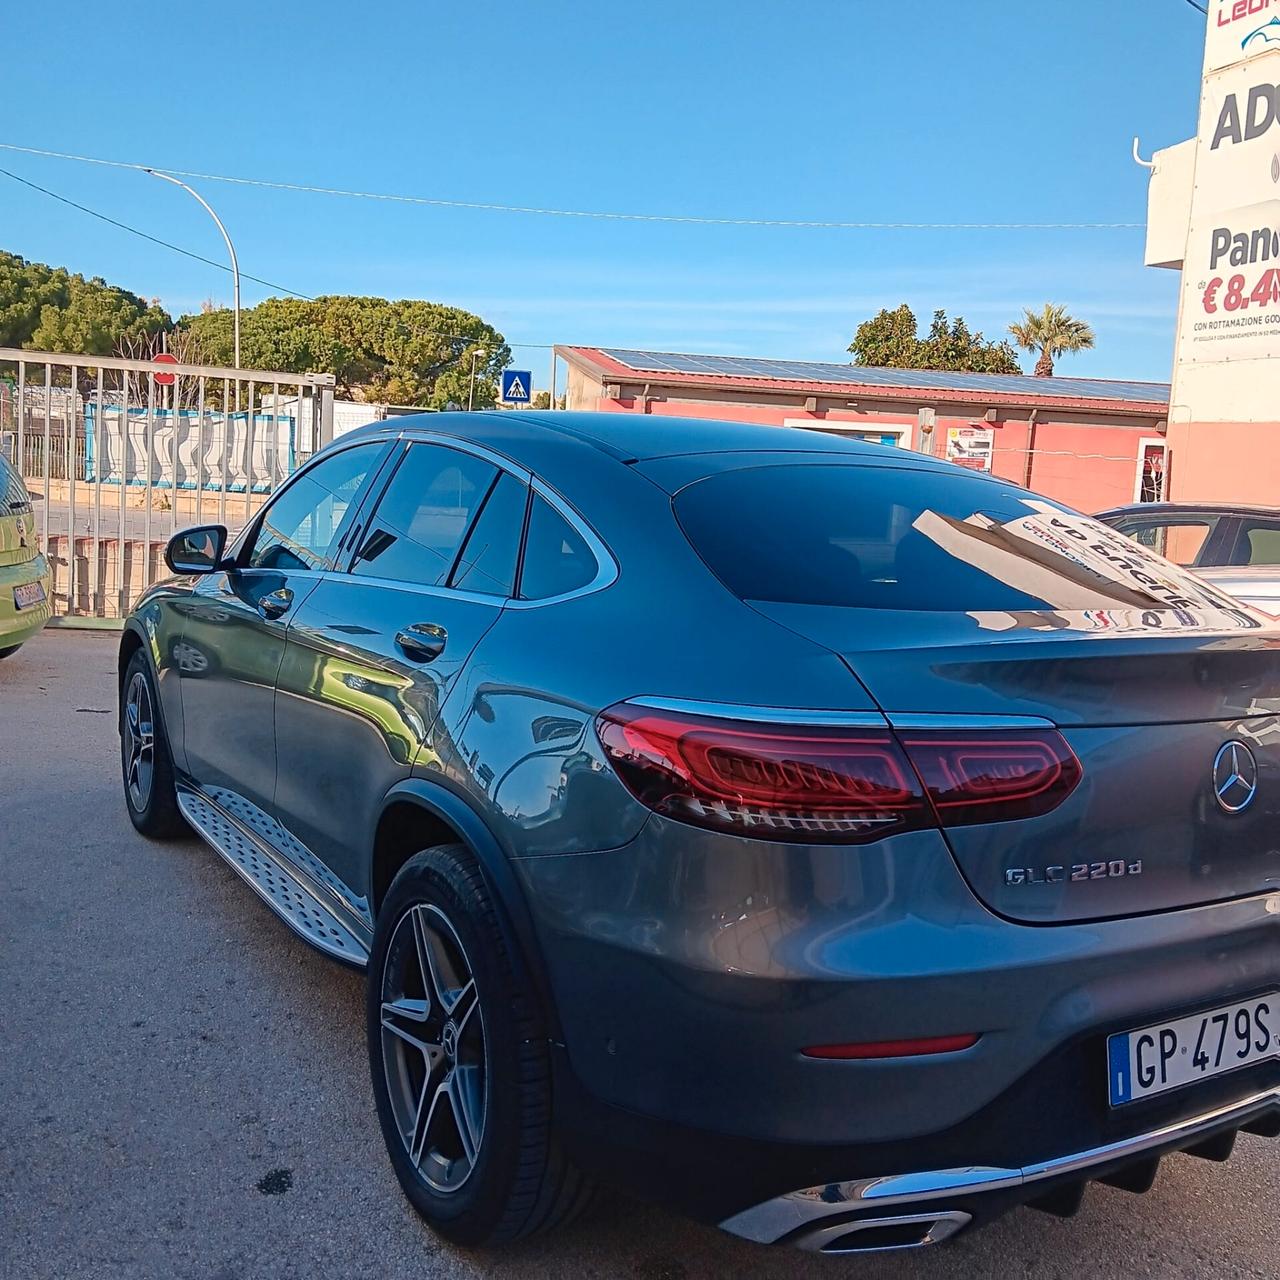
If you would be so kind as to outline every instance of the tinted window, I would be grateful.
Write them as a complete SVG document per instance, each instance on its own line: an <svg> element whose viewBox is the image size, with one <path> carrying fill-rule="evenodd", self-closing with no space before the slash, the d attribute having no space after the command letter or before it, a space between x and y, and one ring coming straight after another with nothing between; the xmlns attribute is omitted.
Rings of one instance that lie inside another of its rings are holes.
<svg viewBox="0 0 1280 1280"><path fill-rule="evenodd" d="M27 511L30 507L30 501L24 483L6 459L3 452L0 452L0 517Z"/></svg>
<svg viewBox="0 0 1280 1280"><path fill-rule="evenodd" d="M323 566L332 548L345 515L371 470L375 467L385 446L379 442L340 451L318 463L298 478L268 506L248 557L250 567L289 569L316 569Z"/></svg>
<svg viewBox="0 0 1280 1280"><path fill-rule="evenodd" d="M526 484L503 472L488 496L467 540L450 584L459 589L506 597L512 595L526 510L528 490Z"/></svg>
<svg viewBox="0 0 1280 1280"><path fill-rule="evenodd" d="M791 465L726 472L698 482L676 495L676 514L688 538L717 576L741 598L773 602L915 610L1005 613L1026 610L1115 608L1204 601L1207 588L1198 579L1127 540L1117 532L1033 494L956 469L947 472L849 466Z"/></svg>
<svg viewBox="0 0 1280 1280"><path fill-rule="evenodd" d="M1237 544L1237 558L1243 563L1250 565L1280 565L1280 525L1272 522L1263 522L1253 523L1245 522L1242 532L1243 536ZM1238 555L1243 550L1243 556Z"/></svg>
<svg viewBox="0 0 1280 1280"><path fill-rule="evenodd" d="M592 582L598 571L596 559L583 538L559 512L541 497L535 495L530 515L520 582L520 597L526 599L543 599L576 590Z"/></svg>
<svg viewBox="0 0 1280 1280"><path fill-rule="evenodd" d="M1123 522L1116 526L1124 535L1180 565L1188 566L1195 563L1215 523L1211 518L1148 520L1138 519Z"/></svg>
<svg viewBox="0 0 1280 1280"><path fill-rule="evenodd" d="M370 522L352 572L423 585L439 585L446 580L471 523L498 470L482 459L441 446L414 444L402 459Z"/></svg>

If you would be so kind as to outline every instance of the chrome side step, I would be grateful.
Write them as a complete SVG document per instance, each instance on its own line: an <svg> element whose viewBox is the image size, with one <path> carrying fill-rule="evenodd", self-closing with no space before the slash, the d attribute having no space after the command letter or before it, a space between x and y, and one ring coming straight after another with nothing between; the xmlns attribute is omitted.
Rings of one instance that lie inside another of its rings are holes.
<svg viewBox="0 0 1280 1280"><path fill-rule="evenodd" d="M368 961L368 947L326 906L260 838L226 811L201 794L180 786L177 792L178 806L189 824L250 885L266 903L299 936L329 956L363 969Z"/></svg>

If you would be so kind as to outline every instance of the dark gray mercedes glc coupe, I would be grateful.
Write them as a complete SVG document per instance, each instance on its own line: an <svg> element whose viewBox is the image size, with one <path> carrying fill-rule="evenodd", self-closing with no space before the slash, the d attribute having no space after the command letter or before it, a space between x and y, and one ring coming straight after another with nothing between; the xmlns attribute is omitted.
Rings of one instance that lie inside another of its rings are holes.
<svg viewBox="0 0 1280 1280"><path fill-rule="evenodd" d="M367 1037L378 1118L404 1194L441 1234L468 1245L509 1240L567 1221L605 1181L672 1204L746 1239L834 1253L934 1244L1022 1204L1070 1215L1092 1181L1140 1193L1172 1152L1225 1161L1239 1133L1280 1136L1280 628L1107 527L1016 487L910 452L785 429L666 418L515 411L399 418L346 435L303 465L232 542L218 525L178 534L166 553L176 577L149 590L128 620L119 657L124 795L136 828L154 838L195 829L305 941L367 973Z"/></svg>

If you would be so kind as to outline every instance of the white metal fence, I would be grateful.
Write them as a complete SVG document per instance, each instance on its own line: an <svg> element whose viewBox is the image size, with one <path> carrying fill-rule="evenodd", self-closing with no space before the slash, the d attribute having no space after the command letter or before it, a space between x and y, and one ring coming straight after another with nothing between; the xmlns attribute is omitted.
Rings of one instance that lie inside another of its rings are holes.
<svg viewBox="0 0 1280 1280"><path fill-rule="evenodd" d="M72 355L0 348L0 450L23 476L32 497L42 544L52 564L56 614L120 618L163 569L162 548L172 533L185 525L216 521L235 531L248 521L279 483L332 437L333 377Z"/></svg>

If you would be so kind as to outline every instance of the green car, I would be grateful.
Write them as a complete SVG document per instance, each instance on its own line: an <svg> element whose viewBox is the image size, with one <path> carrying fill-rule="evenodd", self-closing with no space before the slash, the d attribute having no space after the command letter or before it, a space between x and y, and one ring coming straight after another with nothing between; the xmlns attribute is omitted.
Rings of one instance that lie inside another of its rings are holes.
<svg viewBox="0 0 1280 1280"><path fill-rule="evenodd" d="M0 453L0 659L8 657L42 628L50 617L48 561L39 550L31 502L22 479Z"/></svg>

